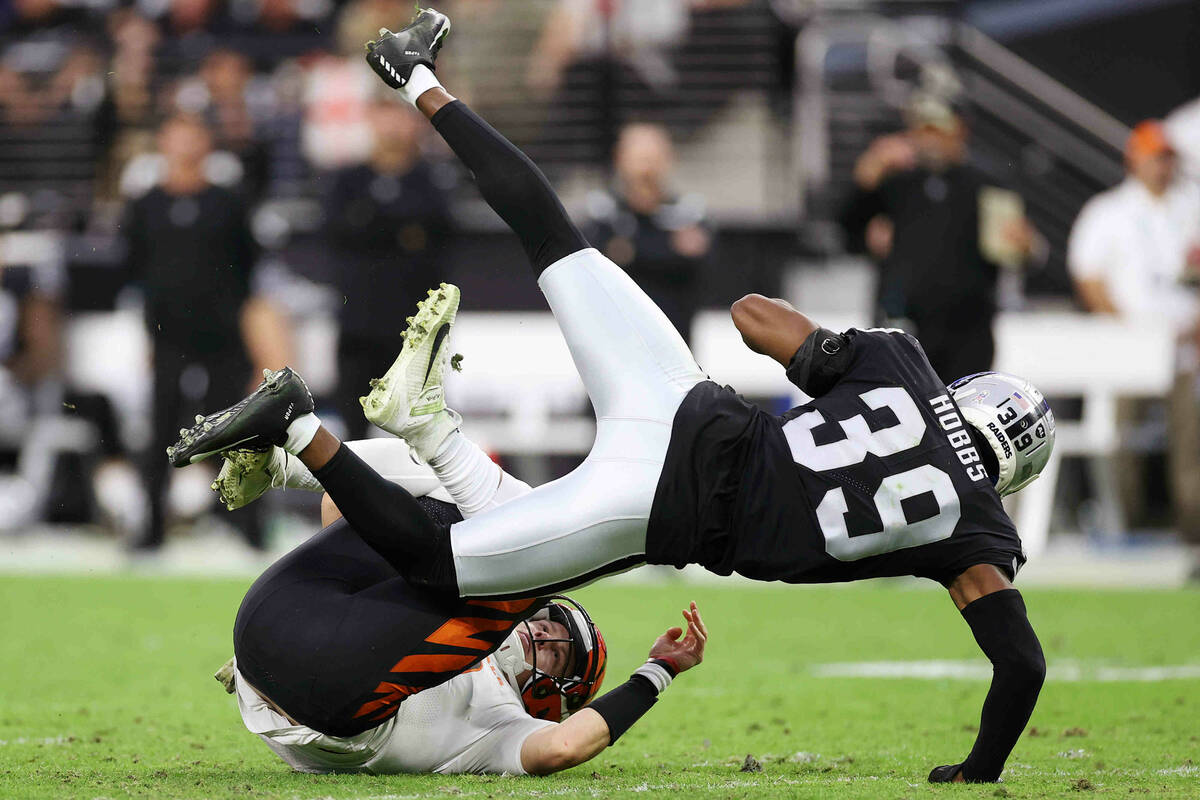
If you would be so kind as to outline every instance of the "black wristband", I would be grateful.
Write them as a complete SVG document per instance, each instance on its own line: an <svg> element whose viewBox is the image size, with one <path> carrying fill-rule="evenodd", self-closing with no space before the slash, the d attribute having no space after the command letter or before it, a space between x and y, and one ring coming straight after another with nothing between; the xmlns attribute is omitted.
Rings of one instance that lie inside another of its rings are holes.
<svg viewBox="0 0 1200 800"><path fill-rule="evenodd" d="M634 674L628 681L605 694L587 706L598 713L605 721L609 729L611 745L653 706L657 701L657 692L650 680L641 675Z"/></svg>

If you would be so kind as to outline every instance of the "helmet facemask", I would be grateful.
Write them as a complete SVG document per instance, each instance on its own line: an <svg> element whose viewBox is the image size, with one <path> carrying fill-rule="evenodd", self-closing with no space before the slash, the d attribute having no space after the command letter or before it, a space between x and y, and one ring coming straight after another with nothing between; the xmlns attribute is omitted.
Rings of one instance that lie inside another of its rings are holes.
<svg viewBox="0 0 1200 800"><path fill-rule="evenodd" d="M568 597L554 596L549 604L532 617L559 623L568 630L568 638L545 638L535 639L527 621L524 622L531 645L532 664L526 664L532 673L521 690L523 702L531 715L556 721L564 718L590 701L598 691L604 676L608 651L602 637L584 608ZM570 655L565 676L558 676L545 672L537 657L540 645L563 642L570 644Z"/></svg>

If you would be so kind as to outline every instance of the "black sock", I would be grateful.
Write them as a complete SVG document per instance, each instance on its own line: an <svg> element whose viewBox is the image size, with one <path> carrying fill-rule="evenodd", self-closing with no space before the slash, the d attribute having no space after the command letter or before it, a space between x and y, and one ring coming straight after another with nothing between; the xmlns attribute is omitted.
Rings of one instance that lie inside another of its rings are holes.
<svg viewBox="0 0 1200 800"><path fill-rule="evenodd" d="M545 176L531 160L462 102L456 101L439 110L432 118L432 123L462 162L473 174L484 199L518 236L538 277L549 266L563 258L590 246L571 220Z"/></svg>
<svg viewBox="0 0 1200 800"><path fill-rule="evenodd" d="M412 583L442 594L459 596L449 536L449 526L436 523L404 488L380 476L343 443L327 464L314 472L314 476L328 493L349 524L368 544Z"/></svg>
<svg viewBox="0 0 1200 800"><path fill-rule="evenodd" d="M1038 697L1045 675L1045 661L1038 639L1029 622L1023 598L1016 589L1007 589L984 596L967 605L961 612L971 629L979 645L994 667L993 679L982 710L979 732L974 747L962 766L963 778L969 782L995 781L999 778L1006 760L1029 719Z"/></svg>

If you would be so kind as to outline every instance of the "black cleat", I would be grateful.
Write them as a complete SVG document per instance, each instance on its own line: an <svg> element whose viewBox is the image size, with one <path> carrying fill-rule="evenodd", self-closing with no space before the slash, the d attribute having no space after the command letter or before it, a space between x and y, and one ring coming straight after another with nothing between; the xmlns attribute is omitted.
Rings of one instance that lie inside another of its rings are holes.
<svg viewBox="0 0 1200 800"><path fill-rule="evenodd" d="M303 380L289 366L277 371L264 370L264 381L253 393L235 405L206 417L197 416L195 426L180 431L180 441L166 449L172 466L183 467L231 449L267 449L273 445L280 445L286 442L288 425L297 417L314 411L313 399Z"/></svg>
<svg viewBox="0 0 1200 800"><path fill-rule="evenodd" d="M380 39L366 43L366 60L378 75L393 89L400 89L408 83L414 66L422 64L433 70L437 55L451 27L449 18L433 9L420 9L410 24L395 34L385 28L380 29Z"/></svg>

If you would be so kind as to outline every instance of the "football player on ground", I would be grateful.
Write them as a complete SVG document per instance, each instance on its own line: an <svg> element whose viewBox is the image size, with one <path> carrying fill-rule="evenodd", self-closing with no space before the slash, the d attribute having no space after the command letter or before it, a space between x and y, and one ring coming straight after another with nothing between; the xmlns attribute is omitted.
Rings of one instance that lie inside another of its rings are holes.
<svg viewBox="0 0 1200 800"><path fill-rule="evenodd" d="M585 242L537 166L439 84L432 67L449 22L442 14L424 10L408 28L369 44L367 59L382 79L423 112L475 177L483 197L519 236L571 352L598 418L595 445L582 465L565 477L482 514L451 525L432 520L404 490L374 479L372 470L319 424L300 379L288 369L272 375L253 396L189 429L169 455L179 467L238 445L280 444L310 467L361 536L386 549L408 580L444 597L495 598L539 596L641 564L703 565L713 572L805 584L911 574L942 582L995 669L974 748L963 762L933 769L930 781L996 781L1037 700L1046 667L1021 596L1010 584L1024 560L1021 542L999 499L1032 481L1050 457L1054 419L1039 392L1022 380L993 372L969 376L948 387L940 384L916 340L897 330L828 331L785 303L750 294L733 305L733 319L749 348L774 358L813 400L777 418L708 380L671 324L627 275ZM445 408L441 387L424 380L430 365L445 357L452 293L443 290L411 325L401 355L363 403L371 422L405 439L437 471L458 418Z"/></svg>
<svg viewBox="0 0 1200 800"><path fill-rule="evenodd" d="M684 613L688 631L672 627L652 645L649 659L625 684L595 700L606 670L608 648L583 606L561 596L500 602L438 598L410 586L392 565L345 522L332 504L322 503L323 530L272 566L248 591L235 622L235 657L216 675L236 697L244 724L295 770L307 772L548 774L586 762L612 743L638 718L630 713L652 702L676 675L700 663L708 633L694 603ZM301 464L277 449L229 452L215 487L231 509L252 502L274 483L319 491L319 483ZM404 441L383 439L349 444L388 480L404 487L431 517L453 523L472 511L455 507L430 468L414 463ZM472 459L480 450L456 431L451 435L473 477L487 487L475 492L483 510L529 491L526 485L499 470L483 468Z"/></svg>

